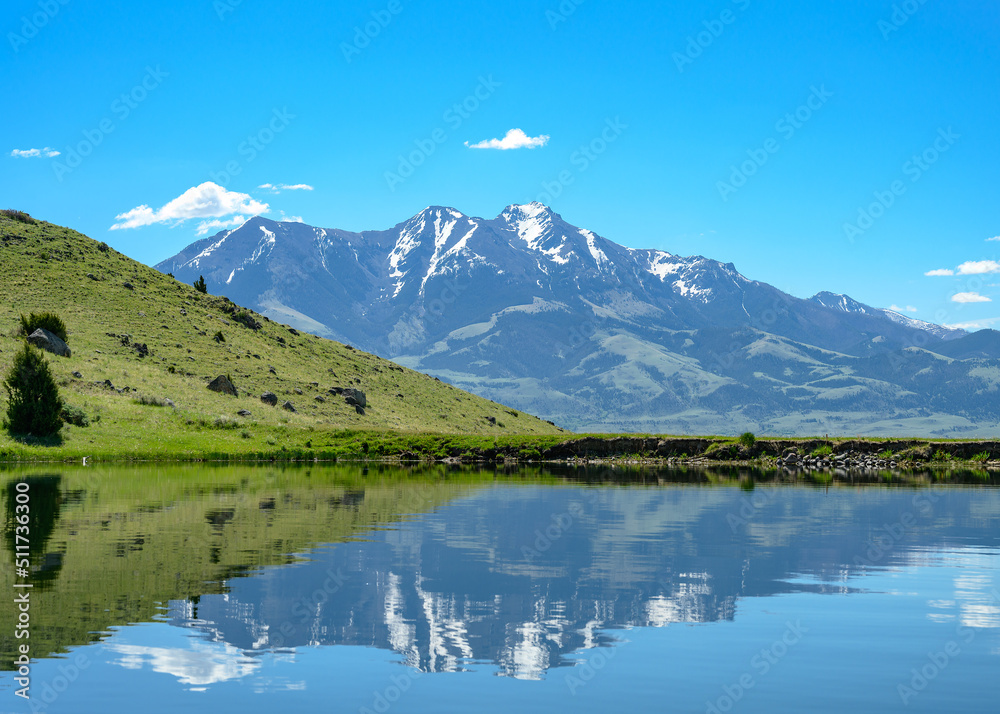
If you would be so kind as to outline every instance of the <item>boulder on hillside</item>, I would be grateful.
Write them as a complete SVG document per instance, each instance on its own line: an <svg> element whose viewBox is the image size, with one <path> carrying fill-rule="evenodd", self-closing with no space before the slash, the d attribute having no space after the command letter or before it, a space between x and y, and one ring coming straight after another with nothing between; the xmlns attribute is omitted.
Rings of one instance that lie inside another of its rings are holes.
<svg viewBox="0 0 1000 714"><path fill-rule="evenodd" d="M286 401L282 406L284 410L294 413L298 413L294 406L290 401Z"/></svg>
<svg viewBox="0 0 1000 714"><path fill-rule="evenodd" d="M278 402L278 397L274 393L268 392L264 392L260 398L262 402L270 406L276 406Z"/></svg>
<svg viewBox="0 0 1000 714"><path fill-rule="evenodd" d="M71 351L66 342L56 335L43 328L38 328L28 336L27 341L39 348L49 352L57 356L67 357L71 357Z"/></svg>
<svg viewBox="0 0 1000 714"><path fill-rule="evenodd" d="M362 408L367 407L367 402L365 393L358 389L351 388L343 390L342 395L345 399L346 403L350 405L362 407Z"/></svg>
<svg viewBox="0 0 1000 714"><path fill-rule="evenodd" d="M233 396L239 396L236 388L226 375L220 375L208 385L208 389L216 392Z"/></svg>

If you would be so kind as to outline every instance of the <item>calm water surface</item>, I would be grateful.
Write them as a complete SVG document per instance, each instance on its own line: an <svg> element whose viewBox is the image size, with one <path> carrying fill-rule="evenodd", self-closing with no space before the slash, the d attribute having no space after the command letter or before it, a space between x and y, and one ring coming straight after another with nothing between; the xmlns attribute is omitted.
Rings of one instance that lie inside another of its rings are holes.
<svg viewBox="0 0 1000 714"><path fill-rule="evenodd" d="M4 537L0 712L560 712L997 712L1000 682L1000 491L988 486L781 485L692 473L654 472L608 484L606 472L395 470L334 466L290 469L166 467L2 472ZM31 574L25 581L13 569L16 481L28 481L31 512ZM17 583L31 582L30 639L15 639ZM30 702L16 696L15 647L30 642Z"/></svg>

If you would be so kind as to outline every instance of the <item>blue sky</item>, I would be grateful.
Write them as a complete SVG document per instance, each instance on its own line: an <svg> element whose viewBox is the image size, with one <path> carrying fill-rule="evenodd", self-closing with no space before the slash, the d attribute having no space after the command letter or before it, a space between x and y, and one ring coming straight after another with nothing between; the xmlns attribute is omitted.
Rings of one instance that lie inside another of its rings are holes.
<svg viewBox="0 0 1000 714"><path fill-rule="evenodd" d="M265 0L177 0L171 3L62 0L10 0L4 15L0 67L7 98L0 151L0 203L79 230L149 264L168 257L207 231L252 212L351 230L386 229L430 205L452 206L472 216L495 217L507 204L544 200L570 222L623 244L732 261L745 274L804 298L825 289L934 322L1000 327L1000 239L1000 147L1000 6L978 0L837 1L717 0L702 2L512 0L502 3L400 0L281 3Z"/></svg>

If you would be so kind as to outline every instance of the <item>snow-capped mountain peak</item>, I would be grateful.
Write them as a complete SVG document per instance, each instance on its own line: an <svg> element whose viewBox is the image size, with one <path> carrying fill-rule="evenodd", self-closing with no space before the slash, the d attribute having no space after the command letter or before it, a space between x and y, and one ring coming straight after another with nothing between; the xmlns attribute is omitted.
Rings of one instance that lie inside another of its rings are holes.
<svg viewBox="0 0 1000 714"><path fill-rule="evenodd" d="M892 310L865 305L847 295L823 291L813 296L810 300L829 308L844 312L871 315L884 318L898 324L925 332L944 340L958 339L968 334L965 330L938 325L908 317Z"/></svg>

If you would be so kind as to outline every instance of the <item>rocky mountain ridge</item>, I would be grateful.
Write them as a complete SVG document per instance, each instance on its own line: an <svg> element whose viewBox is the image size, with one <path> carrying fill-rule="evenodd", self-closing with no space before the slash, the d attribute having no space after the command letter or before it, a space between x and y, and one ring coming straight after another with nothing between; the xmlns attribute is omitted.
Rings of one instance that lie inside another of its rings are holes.
<svg viewBox="0 0 1000 714"><path fill-rule="evenodd" d="M700 256L682 257L664 251L631 249L568 223L547 207L536 203L508 206L496 219L471 218L452 208L433 206L387 230L358 233L255 218L237 228L197 242L155 267L188 283L204 275L211 290L304 330L343 341L581 431L698 433L851 434L987 436L1000 419L993 395L1000 380L1000 348L987 338L916 320L827 292L805 301L742 275L734 266Z"/></svg>

